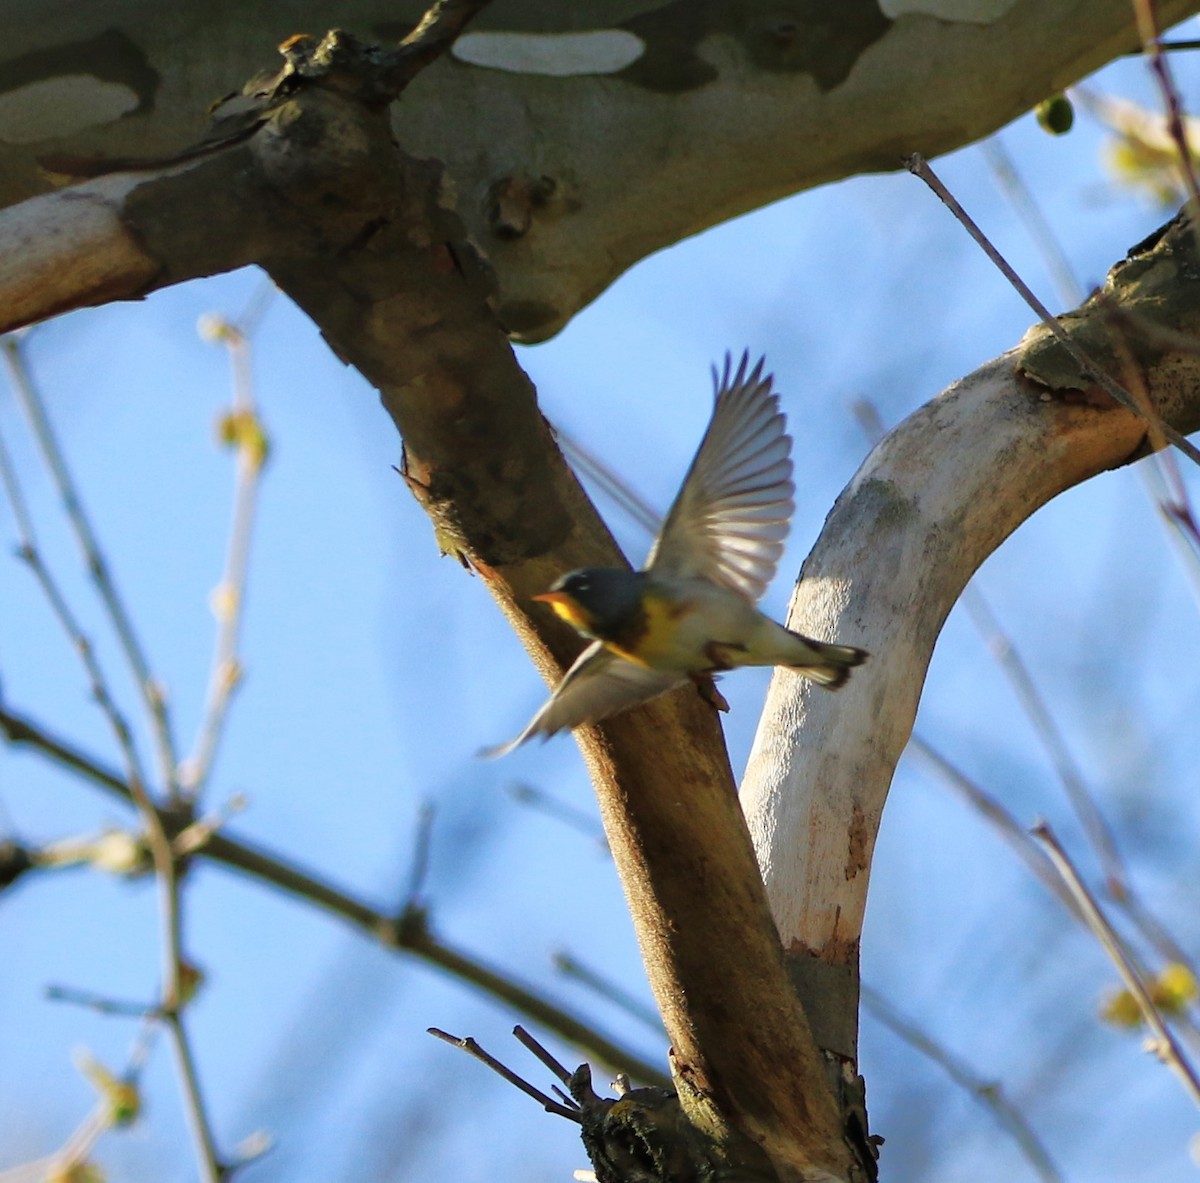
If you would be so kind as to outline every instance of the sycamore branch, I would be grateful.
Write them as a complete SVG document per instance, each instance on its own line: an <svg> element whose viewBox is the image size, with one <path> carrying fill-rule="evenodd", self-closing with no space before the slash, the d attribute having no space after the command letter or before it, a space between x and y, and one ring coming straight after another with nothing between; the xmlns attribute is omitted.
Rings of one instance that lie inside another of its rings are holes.
<svg viewBox="0 0 1200 1183"><path fill-rule="evenodd" d="M893 769L909 737L926 670L942 624L972 574L995 548L1039 507L1069 487L1152 452L1153 430L1139 417L1117 405L1047 330L1039 326L1017 348L957 382L890 433L873 451L834 507L793 595L789 624L811 635L845 638L872 651L872 662L835 701L784 673L773 680L741 793L780 934L793 959L802 997L827 1012L830 1047L852 1056L857 998L857 958L872 852ZM1128 389L1143 389L1164 421L1185 434L1200 428L1200 269L1192 224L1181 215L1114 268L1104 289L1061 321L1074 339Z"/></svg>

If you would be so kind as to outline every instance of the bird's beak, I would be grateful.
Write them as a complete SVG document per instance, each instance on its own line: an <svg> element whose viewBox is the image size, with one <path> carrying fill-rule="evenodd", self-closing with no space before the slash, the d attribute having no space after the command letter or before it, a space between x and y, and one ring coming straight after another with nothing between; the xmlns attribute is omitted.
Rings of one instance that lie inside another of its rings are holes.
<svg viewBox="0 0 1200 1183"><path fill-rule="evenodd" d="M587 617L578 603L568 592L560 590L552 590L531 597L536 601L548 603L558 617L580 631L584 630L587 626Z"/></svg>

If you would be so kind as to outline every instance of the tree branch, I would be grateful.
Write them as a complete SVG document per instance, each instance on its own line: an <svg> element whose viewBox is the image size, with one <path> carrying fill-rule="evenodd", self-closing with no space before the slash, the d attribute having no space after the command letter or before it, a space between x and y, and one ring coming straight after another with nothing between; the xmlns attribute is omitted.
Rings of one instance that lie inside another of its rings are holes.
<svg viewBox="0 0 1200 1183"><path fill-rule="evenodd" d="M741 0L737 5L648 0L596 6L508 0L486 12L444 60L425 73L395 110L394 131L406 151L447 161L471 235L491 257L498 273L498 308L506 326L531 341L551 335L635 261L700 229L798 191L857 173L894 168L898 154L918 150L932 157L983 137L1137 44L1130 0L1015 0L1001 5L939 5L937 19L909 7L856 0L830 5ZM198 26L186 8L145 0L98 0L61 9L48 30L37 0L9 0L11 18L0 59L10 83L6 133L0 141L0 202L8 204L48 190L47 152L111 159L133 151L168 156L192 141L198 113L261 67L264 49L299 29L324 28L329 7L318 0L292 0L285 10L267 0L210 8ZM346 26L387 43L410 32L415 5L394 0L344 0L337 12ZM129 101L120 116L72 110L98 62L106 90ZM39 120L39 94L59 96L67 126L21 135ZM1158 0L1155 11L1164 27L1196 11L1196 0Z"/></svg>
<svg viewBox="0 0 1200 1183"><path fill-rule="evenodd" d="M418 958L516 1010L615 1070L628 1072L647 1083L665 1084L665 1074L630 1051L596 1033L584 1019L567 1011L513 977L457 949L433 933L425 914L411 909L395 917L290 860L225 829L211 834L193 855L275 887L344 921L385 947ZM32 720L0 705L0 731L9 743L26 745L132 807L134 802L127 782L117 773ZM191 825L189 812L162 809L159 817L172 840ZM17 856L13 866L17 875L27 869Z"/></svg>
<svg viewBox="0 0 1200 1183"><path fill-rule="evenodd" d="M775 916L809 1011L828 1017L820 1032L843 1056L854 1057L858 946L875 836L895 765L908 740L932 648L946 616L977 567L1018 525L1054 496L1094 475L1140 458L1152 449L1145 423L1107 396L1040 325L1017 348L965 377L896 428L876 447L833 508L793 595L789 623L807 634L845 638L872 651L872 663L835 702L785 673L775 675L741 792ZM1200 339L1200 273L1191 225L1182 215L1138 247L1111 272L1104 290L1061 320L1069 333L1111 373L1142 383L1162 419L1184 434L1200 427L1200 356L1160 330Z"/></svg>

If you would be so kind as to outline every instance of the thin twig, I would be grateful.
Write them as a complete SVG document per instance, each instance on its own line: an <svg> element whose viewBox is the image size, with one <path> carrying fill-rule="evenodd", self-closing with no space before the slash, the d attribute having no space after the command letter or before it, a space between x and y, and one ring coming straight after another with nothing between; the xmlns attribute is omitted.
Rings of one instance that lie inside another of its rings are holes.
<svg viewBox="0 0 1200 1183"><path fill-rule="evenodd" d="M18 556L26 563L45 596L55 618L82 661L93 698L107 719L125 763L127 784L141 786L146 782L141 762L127 721L117 706L91 643L84 633L59 584L42 559L32 519L10 453L0 437L0 480L13 511L19 538Z"/></svg>
<svg viewBox="0 0 1200 1183"><path fill-rule="evenodd" d="M1168 41L1156 41L1157 49L1168 52L1179 51L1192 51L1200 49L1200 39L1180 39ZM1145 49L1141 47L1137 49L1128 51L1125 56L1140 56L1145 53Z"/></svg>
<svg viewBox="0 0 1200 1183"><path fill-rule="evenodd" d="M1086 927L1088 922L1051 859L1004 807L919 734L912 733L908 749L923 757L933 768L945 784L954 790L994 826L1015 851L1038 881L1055 895L1074 919ZM1115 902L1145 940L1159 951L1168 961L1182 965L1195 975L1188 955L1145 907L1134 892L1129 891ZM1191 1020L1184 1014L1178 1020L1192 1030Z"/></svg>
<svg viewBox="0 0 1200 1183"><path fill-rule="evenodd" d="M1043 259L1063 303L1069 307L1082 303L1085 293L1058 239L1041 208L1021 176L1001 137L998 133L984 141L982 147L984 157L999 186L1025 227Z"/></svg>
<svg viewBox="0 0 1200 1183"><path fill-rule="evenodd" d="M180 1011L177 1007L164 1015L165 1023L170 1034L173 1051L183 1087L184 1110L205 1183L220 1183L225 1178L227 1171L219 1156L209 1122L189 1037Z"/></svg>
<svg viewBox="0 0 1200 1183"><path fill-rule="evenodd" d="M104 1015L145 1019L159 1016L159 1012L157 1006L109 998L92 992L65 986L50 985L45 988L45 997L50 1001L61 1002L83 1007Z"/></svg>
<svg viewBox="0 0 1200 1183"><path fill-rule="evenodd" d="M213 834L196 855L271 885L344 921L387 949L421 959L513 1009L582 1050L585 1054L614 1068L623 1068L647 1083L669 1087L670 1079L662 1070L634 1052L598 1034L587 1022L562 1008L508 974L485 965L480 958L461 952L431 933L426 925L405 924L350 893L268 850L224 831ZM131 804L130 788L124 779L85 752L53 734L41 724L0 704L0 730L10 743L25 744L49 760L72 771L124 803ZM172 835L185 825L173 811L163 809L161 816Z"/></svg>
<svg viewBox="0 0 1200 1183"><path fill-rule="evenodd" d="M649 502L639 494L612 468L584 446L573 436L560 427L554 426L553 431L563 452L574 467L589 478L622 510L638 525L652 536L656 534L662 522L662 517Z"/></svg>
<svg viewBox="0 0 1200 1183"><path fill-rule="evenodd" d="M602 828L594 816L531 785L524 783L516 783L508 786L508 792L518 802L564 823L595 842L607 853L608 847Z"/></svg>
<svg viewBox="0 0 1200 1183"><path fill-rule="evenodd" d="M517 1025L513 1029L513 1034L522 1045L539 1059L559 1080L562 1084L569 1085L573 1074L562 1064L539 1042L521 1026ZM575 1108L579 1107L577 1103L571 1101Z"/></svg>
<svg viewBox="0 0 1200 1183"><path fill-rule="evenodd" d="M1158 41L1159 33L1151 0L1132 0L1143 52L1149 57L1149 65L1159 87L1166 113L1168 131L1178 150L1180 168L1192 213L1194 225L1200 224L1200 190L1193 164L1192 152L1187 140L1182 107L1167 58L1161 52Z"/></svg>
<svg viewBox="0 0 1200 1183"><path fill-rule="evenodd" d="M82 661L93 695L108 719L125 762L124 792L143 818L159 891L163 992L160 1014L170 1033L180 1065L184 1106L194 1133L198 1160L206 1183L220 1183L223 1175L193 1070L185 1030L178 1014L183 1004L183 969L178 864L160 809L150 795L129 726L115 702L101 666L55 578L41 558L31 518L7 449L0 443L0 470L21 536L20 553L36 577L58 621ZM36 397L31 395L32 418L43 425L50 444L42 443L48 466L61 469L60 490L67 501L75 498L73 486L53 443L53 438ZM95 553L89 529L80 509L78 520L84 524L85 551ZM3 340L6 356L13 357L11 337ZM18 376L23 372L18 357L9 363L16 366Z"/></svg>
<svg viewBox="0 0 1200 1183"><path fill-rule="evenodd" d="M1154 498L1180 553L1195 596L1200 602L1200 531L1187 488L1173 454L1163 448L1161 434L1152 422L1148 429L1156 451L1151 465L1140 465L1148 495ZM1132 394L1143 408L1151 405L1150 396L1135 358L1122 330L1126 325L1133 325L1146 331L1145 318L1132 318L1113 301L1105 299L1101 306L1114 325L1114 346L1122 355ZM1170 344L1193 354L1200 352L1200 340L1167 330L1174 339Z"/></svg>
<svg viewBox="0 0 1200 1183"><path fill-rule="evenodd" d="M967 1064L902 1015L878 992L864 984L862 988L862 1000L865 1009L883 1025L942 1069L954 1081L990 1112L998 1123L1007 1131L1043 1183L1061 1183L1062 1176L1045 1147L1019 1108L1006 1096L1001 1083L984 1079Z"/></svg>
<svg viewBox="0 0 1200 1183"><path fill-rule="evenodd" d="M212 768L233 694L242 680L242 666L237 650L244 613L248 569L261 474L267 455L266 437L255 405L249 339L240 326L218 321L212 334L228 348L232 369L232 409L223 422L223 434L236 453L233 512L224 571L213 597L213 610L218 623L204 713L193 750L181 769L181 789L189 801L195 801L203 790Z"/></svg>
<svg viewBox="0 0 1200 1183"><path fill-rule="evenodd" d="M1057 875L1048 857L1031 839L1028 833L1001 804L920 735L914 732L909 741L909 749L917 753L929 763L943 781L992 824L1009 844L1039 882L1055 895L1077 919L1082 920L1071 896Z"/></svg>
<svg viewBox="0 0 1200 1183"><path fill-rule="evenodd" d="M158 750L160 778L168 793L176 790L176 757L166 700L162 685L153 675L127 610L116 589L96 536L47 415L43 402L26 365L19 334L9 334L0 339L10 379L55 484L89 572L107 612L145 704Z"/></svg>
<svg viewBox="0 0 1200 1183"><path fill-rule="evenodd" d="M456 1037L436 1028L427 1028L428 1033L439 1039L463 1050L487 1066L511 1084L540 1103L546 1111L562 1116L577 1123L581 1123L582 1119L578 1111L567 1107L541 1091L518 1075L484 1050L474 1039L469 1037L463 1038Z"/></svg>
<svg viewBox="0 0 1200 1183"><path fill-rule="evenodd" d="M406 908L412 908L417 906L427 878L429 869L433 822L435 818L435 807L433 801L426 801L421 804L418 815L416 836L413 845L413 857L405 903Z"/></svg>
<svg viewBox="0 0 1200 1183"><path fill-rule="evenodd" d="M1091 930L1113 963L1125 983L1126 988L1137 1003L1144 1019L1156 1037L1151 1049L1176 1075L1195 1104L1200 1107L1200 1080L1152 998L1139 970L1134 964L1122 942L1104 915L1097 901L1083 882L1077 870L1049 826L1041 821L1030 832L1045 848Z"/></svg>
<svg viewBox="0 0 1200 1183"><path fill-rule="evenodd" d="M1118 403L1145 421L1150 421L1128 391L1083 350L1016 273L941 181L919 153L906 158L905 164L909 171L924 181L949 209L1015 289L1082 368L1086 376L1102 388ZM1154 413L1153 418L1166 438L1195 463L1200 464L1200 451L1178 431Z"/></svg>
<svg viewBox="0 0 1200 1183"><path fill-rule="evenodd" d="M582 963L564 950L553 954L553 963L558 972L581 983L606 1000L613 1003L661 1037L666 1035L660 1015L615 983L605 978Z"/></svg>
<svg viewBox="0 0 1200 1183"><path fill-rule="evenodd" d="M978 588L968 585L963 594L962 601L975 627L1012 686L1024 711L1047 752L1075 812L1098 855L1105 874L1107 889L1116 900L1123 900L1130 891L1128 875L1111 829L1088 788L1076 763L1024 660Z"/></svg>
<svg viewBox="0 0 1200 1183"><path fill-rule="evenodd" d="M998 134L983 143L984 156L1005 195L1025 226L1056 285L1061 299L1070 307L1081 303L1085 294L1054 231L1035 198L1023 180ZM1149 496L1155 501L1170 528L1169 533L1179 552L1193 592L1200 604L1200 529L1173 453L1158 441L1154 456L1138 467ZM1102 293L1095 295L1115 324L1133 324L1145 337L1193 353L1200 351L1200 341L1128 311ZM1152 405L1142 382L1131 386L1131 391L1145 409Z"/></svg>

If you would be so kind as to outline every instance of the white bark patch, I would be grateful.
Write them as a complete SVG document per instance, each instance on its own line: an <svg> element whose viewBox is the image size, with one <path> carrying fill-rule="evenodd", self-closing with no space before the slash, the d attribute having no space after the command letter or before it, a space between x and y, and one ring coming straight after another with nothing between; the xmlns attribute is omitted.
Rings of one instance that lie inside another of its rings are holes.
<svg viewBox="0 0 1200 1183"><path fill-rule="evenodd" d="M884 15L892 19L909 14L931 16L949 22L979 24L988 24L997 20L1014 7L1016 0L880 0L880 8Z"/></svg>
<svg viewBox="0 0 1200 1183"><path fill-rule="evenodd" d="M66 136L89 126L112 122L139 106L139 98L135 91L123 84L100 79L88 74L71 74L42 79L0 94L0 142L24 144Z"/></svg>
<svg viewBox="0 0 1200 1183"><path fill-rule="evenodd" d="M635 62L646 50L642 39L624 29L563 33L470 32L458 38L451 48L452 56L465 63L514 73L560 77L616 73Z"/></svg>

